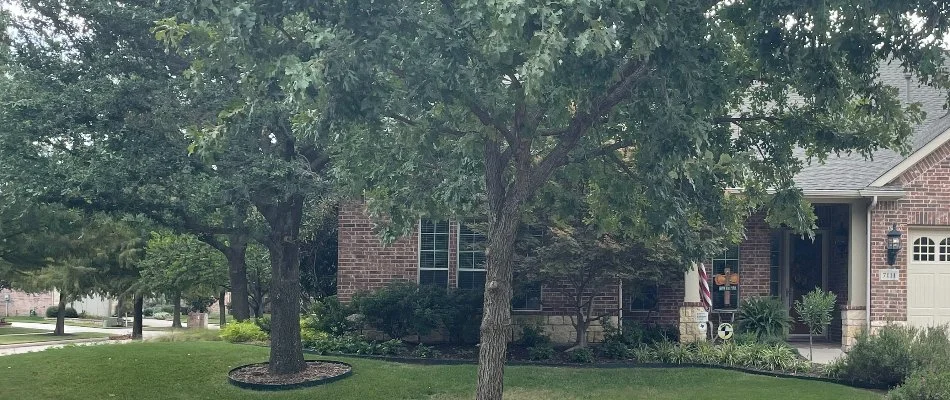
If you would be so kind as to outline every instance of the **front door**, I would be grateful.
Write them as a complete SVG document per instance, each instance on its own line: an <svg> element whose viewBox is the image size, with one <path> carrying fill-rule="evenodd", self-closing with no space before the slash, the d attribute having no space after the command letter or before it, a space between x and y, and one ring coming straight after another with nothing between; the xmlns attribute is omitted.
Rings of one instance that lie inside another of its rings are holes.
<svg viewBox="0 0 950 400"><path fill-rule="evenodd" d="M793 320L790 334L808 334L807 326L800 322L798 314L794 308L794 302L801 299L803 295L817 288L824 288L825 283L827 256L826 232L817 231L814 240L796 235L791 235L790 246L790 252L787 285L787 299L790 309L789 313Z"/></svg>

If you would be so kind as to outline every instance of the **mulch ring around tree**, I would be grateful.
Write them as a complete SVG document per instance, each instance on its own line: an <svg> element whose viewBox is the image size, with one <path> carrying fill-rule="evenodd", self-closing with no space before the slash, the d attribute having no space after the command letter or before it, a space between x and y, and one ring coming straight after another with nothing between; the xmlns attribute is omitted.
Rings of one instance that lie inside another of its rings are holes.
<svg viewBox="0 0 950 400"><path fill-rule="evenodd" d="M232 369L228 374L230 383L241 388L256 390L281 390L308 387L329 383L345 378L352 374L352 368L349 364L331 361L316 361L306 361L306 368L299 373L284 375L273 375L268 370L268 363L258 363L245 365Z"/></svg>

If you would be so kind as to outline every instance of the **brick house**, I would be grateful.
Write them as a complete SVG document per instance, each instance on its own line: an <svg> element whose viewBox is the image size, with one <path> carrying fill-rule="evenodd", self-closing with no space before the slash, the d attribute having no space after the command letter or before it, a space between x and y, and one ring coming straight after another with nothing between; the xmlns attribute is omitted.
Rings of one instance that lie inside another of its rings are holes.
<svg viewBox="0 0 950 400"><path fill-rule="evenodd" d="M759 213L746 222L745 238L738 246L706 262L713 297L712 326L734 319L739 299L755 296L776 296L790 308L794 300L817 286L837 293L839 310L826 338L848 349L861 329L895 323L923 326L950 322L950 117L943 108L947 93L918 84L896 66L884 66L880 81L898 89L905 101L920 103L928 118L915 128L907 157L889 150L877 150L869 160L859 155L830 156L826 163L807 165L796 178L796 182L814 206L818 218L814 241L787 230L770 228ZM421 220L415 233L386 246L372 233L373 225L359 202L341 206L339 217L338 293L347 302L357 291L378 289L394 279L473 289L484 283L484 271L478 266L482 255L471 244L480 238L462 222ZM700 335L695 317L700 308L697 270L693 269L680 280L628 291L621 283L604 288L595 303L600 311L614 311L620 320L678 326L682 340L696 340ZM555 285L530 284L516 291L513 311L516 321L544 322L556 340L571 341L574 329L565 313L563 292ZM894 265L889 265L884 239L894 226L902 234ZM803 326L794 325L791 334L807 334Z"/></svg>

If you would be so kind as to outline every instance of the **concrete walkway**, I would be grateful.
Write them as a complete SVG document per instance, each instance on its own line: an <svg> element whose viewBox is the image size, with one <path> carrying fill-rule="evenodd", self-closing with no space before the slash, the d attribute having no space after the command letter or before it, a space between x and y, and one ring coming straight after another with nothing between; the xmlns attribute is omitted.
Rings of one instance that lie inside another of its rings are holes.
<svg viewBox="0 0 950 400"><path fill-rule="evenodd" d="M124 343L131 342L131 340L110 340L104 339L91 339L69 340L50 342L28 343L4 345L0 345L0 356L41 351L53 348L59 348L69 345L77 345L81 346L90 345ZM132 328L99 328L65 325L64 329L65 333L100 333L111 336L124 335L131 335ZM12 322L13 327L27 328L51 331L55 328L55 323L21 322ZM170 328L172 324L171 320L167 321L154 319L143 319L143 327L160 327ZM143 338L147 340L170 333L170 331L157 331L143 330ZM209 329L218 329L217 325L209 325Z"/></svg>
<svg viewBox="0 0 950 400"><path fill-rule="evenodd" d="M841 349L840 344L824 343L815 343L813 349L813 362L817 364L828 364L843 356L845 354ZM803 356L807 359L809 356L809 347L807 343L793 342L792 344L799 352Z"/></svg>

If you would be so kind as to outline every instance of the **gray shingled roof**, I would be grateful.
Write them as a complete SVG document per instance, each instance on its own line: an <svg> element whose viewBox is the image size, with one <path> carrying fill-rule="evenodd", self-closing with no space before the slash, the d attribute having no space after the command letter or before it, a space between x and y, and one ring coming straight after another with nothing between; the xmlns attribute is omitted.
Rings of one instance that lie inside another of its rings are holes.
<svg viewBox="0 0 950 400"><path fill-rule="evenodd" d="M872 182L904 160L905 157L889 149L883 149L874 152L869 160L858 154L843 154L839 156L832 155L823 163L814 162L805 166L795 179L797 186L804 190L862 189L868 187ZM911 77L910 87L900 65L889 64L881 66L880 77L882 82L899 90L902 98L906 103L919 102L926 113L926 120L916 127L909 141L912 153L924 146L950 127L950 117L943 107L947 99L947 92L927 86L920 85L915 77ZM804 158L804 151L798 151L797 156Z"/></svg>

